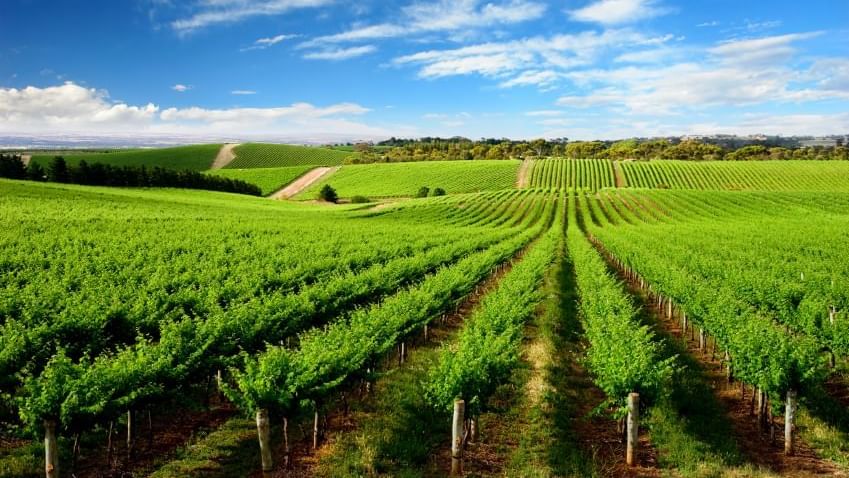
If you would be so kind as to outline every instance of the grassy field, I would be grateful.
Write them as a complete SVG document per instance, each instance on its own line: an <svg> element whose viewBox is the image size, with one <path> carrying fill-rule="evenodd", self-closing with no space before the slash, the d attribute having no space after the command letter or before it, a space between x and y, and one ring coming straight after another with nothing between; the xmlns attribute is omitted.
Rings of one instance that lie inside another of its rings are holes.
<svg viewBox="0 0 849 478"><path fill-rule="evenodd" d="M104 152L81 152L65 151L48 154L34 154L31 160L46 166L55 156L60 155L70 164L76 164L83 160L89 163L102 163L117 166L141 166L152 167L156 166L173 169L185 169L197 171L208 170L221 148L221 144L209 144L207 145L193 145L167 148L147 149L119 150Z"/></svg>
<svg viewBox="0 0 849 478"><path fill-rule="evenodd" d="M226 168L231 169L268 168L306 165L327 166L333 166L342 164L344 160L354 155L352 151L341 151L327 148L277 144L248 143L236 147L234 151L236 157Z"/></svg>
<svg viewBox="0 0 849 478"><path fill-rule="evenodd" d="M308 188L295 198L300 199L313 199L323 184L329 184L335 188L340 197L347 198L359 195L370 197L413 197L421 187L442 188L449 194L505 189L513 187L520 162L513 160L507 161L456 161L405 163L389 163L343 166L339 171Z"/></svg>
<svg viewBox="0 0 849 478"><path fill-rule="evenodd" d="M303 165L301 166L294 166L274 168L232 169L223 169L207 172L210 174L227 178L242 180L260 187L263 195L269 195L285 186L315 167L311 165Z"/></svg>

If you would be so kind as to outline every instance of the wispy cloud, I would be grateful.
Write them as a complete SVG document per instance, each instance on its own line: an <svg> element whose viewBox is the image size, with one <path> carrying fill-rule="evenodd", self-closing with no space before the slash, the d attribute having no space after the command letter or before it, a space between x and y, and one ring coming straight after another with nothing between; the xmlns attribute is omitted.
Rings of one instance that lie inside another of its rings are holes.
<svg viewBox="0 0 849 478"><path fill-rule="evenodd" d="M669 13L670 9L659 6L657 0L598 0L582 8L568 12L571 18L576 21L596 23L607 25L618 25L635 22Z"/></svg>
<svg viewBox="0 0 849 478"><path fill-rule="evenodd" d="M549 86L560 76L558 72L592 64L602 52L615 48L659 45L672 40L671 36L650 37L627 29L610 29L602 32L588 31L576 34L564 34L547 37L535 37L505 42L492 42L452 49L425 51L396 58L393 63L398 66L419 65L418 77L430 79L450 76L476 74L500 79L503 87L535 84Z"/></svg>
<svg viewBox="0 0 849 478"><path fill-rule="evenodd" d="M182 34L189 33L213 25L231 23L237 23L253 17L280 15L296 9L321 7L333 3L333 0L198 0L193 7L194 13L187 17L173 21L170 26L176 31Z"/></svg>
<svg viewBox="0 0 849 478"><path fill-rule="evenodd" d="M436 2L415 2L403 8L401 12L401 19L397 22L360 26L335 34L317 37L299 44L299 48L311 48L328 44L375 40L438 32L453 32L486 27L519 23L541 17L547 8L544 3L528 0L511 0L494 3L481 4L481 0L440 0Z"/></svg>
<svg viewBox="0 0 849 478"><path fill-rule="evenodd" d="M233 95L255 95L257 92L253 90L234 90L230 92Z"/></svg>
<svg viewBox="0 0 849 478"><path fill-rule="evenodd" d="M268 48L286 40L296 38L300 36L295 34L281 34L272 37L262 38L257 39L251 46L245 47L239 50L242 51L260 50Z"/></svg>
<svg viewBox="0 0 849 478"><path fill-rule="evenodd" d="M714 20L712 21L704 22L696 25L696 27L700 28L715 27L719 26L721 22Z"/></svg>
<svg viewBox="0 0 849 478"><path fill-rule="evenodd" d="M171 87L172 91L173 90L180 93L185 92L194 88L190 85L178 84L176 84Z"/></svg>
<svg viewBox="0 0 849 478"><path fill-rule="evenodd" d="M304 54L302 58L314 60L324 60L337 61L349 59L366 55L374 52L378 49L372 45L361 46L348 48L329 48Z"/></svg>

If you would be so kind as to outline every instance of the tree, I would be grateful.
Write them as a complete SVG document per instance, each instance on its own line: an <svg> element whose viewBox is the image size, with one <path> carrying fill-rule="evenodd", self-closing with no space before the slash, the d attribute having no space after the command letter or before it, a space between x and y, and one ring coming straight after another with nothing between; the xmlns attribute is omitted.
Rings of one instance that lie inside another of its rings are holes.
<svg viewBox="0 0 849 478"><path fill-rule="evenodd" d="M60 156L56 156L51 162L48 168L47 175L49 181L64 183L70 180L67 164L64 158Z"/></svg>
<svg viewBox="0 0 849 478"><path fill-rule="evenodd" d="M16 155L4 155L0 154L0 177L15 179L26 179L26 170L20 156Z"/></svg>
<svg viewBox="0 0 849 478"><path fill-rule="evenodd" d="M35 181L46 181L47 177L45 169L37 162L31 161L30 162L27 168L27 179Z"/></svg>
<svg viewBox="0 0 849 478"><path fill-rule="evenodd" d="M436 187L438 188L434 188L431 192L430 195L434 197L438 196L442 196L446 195L446 191L442 188L440 187Z"/></svg>
<svg viewBox="0 0 849 478"><path fill-rule="evenodd" d="M415 197L418 198L423 198L428 196L430 191L429 187L426 186L422 186L417 192Z"/></svg>
<svg viewBox="0 0 849 478"><path fill-rule="evenodd" d="M318 199L325 202L336 203L338 200L338 195L336 191L333 187L326 183L320 190L318 194Z"/></svg>

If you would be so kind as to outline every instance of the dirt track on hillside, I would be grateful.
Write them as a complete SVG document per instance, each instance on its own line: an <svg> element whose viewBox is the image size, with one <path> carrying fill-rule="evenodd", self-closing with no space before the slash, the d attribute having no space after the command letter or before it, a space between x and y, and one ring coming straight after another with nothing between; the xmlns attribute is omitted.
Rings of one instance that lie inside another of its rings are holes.
<svg viewBox="0 0 849 478"><path fill-rule="evenodd" d="M25 154L21 156L21 159L24 165L27 166L29 165L32 156L28 154Z"/></svg>
<svg viewBox="0 0 849 478"><path fill-rule="evenodd" d="M234 147L240 146L240 143L232 143L230 144L224 144L219 151L217 156L210 168L211 170L221 169L227 166L231 162L235 159Z"/></svg>
<svg viewBox="0 0 849 478"><path fill-rule="evenodd" d="M517 188L527 188L529 184L529 172L531 165L531 161L526 159L522 161L518 173L517 184Z"/></svg>
<svg viewBox="0 0 849 478"><path fill-rule="evenodd" d="M337 171L340 167L321 167L311 170L287 186L271 195L271 198L276 199L288 199L296 195L322 178Z"/></svg>

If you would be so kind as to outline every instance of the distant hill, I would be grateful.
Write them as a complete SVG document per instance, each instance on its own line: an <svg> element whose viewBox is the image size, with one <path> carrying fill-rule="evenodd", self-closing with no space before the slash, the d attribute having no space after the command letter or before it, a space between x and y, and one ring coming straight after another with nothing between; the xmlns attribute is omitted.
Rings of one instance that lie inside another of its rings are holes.
<svg viewBox="0 0 849 478"><path fill-rule="evenodd" d="M100 152L91 152L61 151L33 154L31 161L47 166L55 156L63 156L70 165L78 164L82 159L89 163L102 163L117 166L134 166L159 167L184 170L203 171L209 168L221 148L222 144L206 144L164 148L117 150L107 150Z"/></svg>

